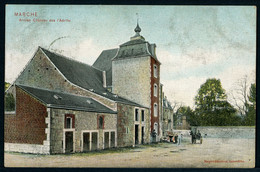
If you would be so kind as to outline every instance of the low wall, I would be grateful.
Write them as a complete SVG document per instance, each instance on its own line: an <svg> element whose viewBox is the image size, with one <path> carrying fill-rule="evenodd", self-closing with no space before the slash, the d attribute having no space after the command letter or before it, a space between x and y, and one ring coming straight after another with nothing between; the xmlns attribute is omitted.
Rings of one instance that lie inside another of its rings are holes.
<svg viewBox="0 0 260 172"><path fill-rule="evenodd" d="M12 152L20 152L25 153L42 154L50 154L50 147L47 145L28 144L23 144L9 143L5 143L4 148L5 151Z"/></svg>
<svg viewBox="0 0 260 172"><path fill-rule="evenodd" d="M209 126L205 127L192 127L192 129L195 128L200 131L200 132L203 137L214 138L242 138L251 139L255 138L255 127L242 127L244 126L239 127L235 126L221 127L214 127Z"/></svg>

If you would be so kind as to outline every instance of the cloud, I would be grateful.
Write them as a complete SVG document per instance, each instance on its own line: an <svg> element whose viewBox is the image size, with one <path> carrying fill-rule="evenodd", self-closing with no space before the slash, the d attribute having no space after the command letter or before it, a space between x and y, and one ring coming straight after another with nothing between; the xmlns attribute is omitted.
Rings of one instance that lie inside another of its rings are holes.
<svg viewBox="0 0 260 172"><path fill-rule="evenodd" d="M175 54L169 51L165 50L158 50L157 55L162 64L162 72L168 73L169 72L178 72L191 68L195 68L214 63L221 61L223 59L223 55L215 51L203 50L201 48L196 48L185 53L187 54L177 53Z"/></svg>
<svg viewBox="0 0 260 172"><path fill-rule="evenodd" d="M74 39L70 38L66 40L63 40L63 42L59 44L57 44L51 49L55 49L60 50L59 54L60 53L65 56L69 57L82 62L92 65L103 50L113 48L111 47L99 46L92 38L84 39L85 40L79 39Z"/></svg>
<svg viewBox="0 0 260 172"><path fill-rule="evenodd" d="M161 76L161 82L163 85L163 90L168 99L172 102L182 102L184 106L185 105L192 107L194 106L194 99L197 94L197 92L202 84L209 78L213 78L211 77L198 77L192 76L184 78L178 79L163 79L163 76ZM241 65L239 66L233 66L229 68L228 68L218 75L214 76L214 78L220 79L222 84L222 86L226 91L228 95L234 88L235 83L240 79L246 75L248 76L248 80L250 84L251 83L255 82L255 69L250 66L245 65Z"/></svg>

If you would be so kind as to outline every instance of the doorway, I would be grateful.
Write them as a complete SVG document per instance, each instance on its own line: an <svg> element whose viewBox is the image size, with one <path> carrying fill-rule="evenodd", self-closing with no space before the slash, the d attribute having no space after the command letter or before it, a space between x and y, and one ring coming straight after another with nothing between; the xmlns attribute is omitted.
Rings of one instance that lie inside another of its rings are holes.
<svg viewBox="0 0 260 172"><path fill-rule="evenodd" d="M98 148L98 133L96 132L92 132L92 146L91 150L97 150Z"/></svg>
<svg viewBox="0 0 260 172"><path fill-rule="evenodd" d="M115 132L111 132L111 146L112 148L115 147Z"/></svg>
<svg viewBox="0 0 260 172"><path fill-rule="evenodd" d="M90 133L88 132L84 133L83 134L83 152L89 151L90 149Z"/></svg>
<svg viewBox="0 0 260 172"><path fill-rule="evenodd" d="M141 143L144 144L144 126L142 126L142 128L141 135L142 133L141 138Z"/></svg>
<svg viewBox="0 0 260 172"><path fill-rule="evenodd" d="M104 135L104 149L110 148L109 147L109 132L105 132Z"/></svg>
<svg viewBox="0 0 260 172"><path fill-rule="evenodd" d="M73 143L73 132L71 131L69 132L65 132L65 153L69 153L73 152L73 146L74 148Z"/></svg>
<svg viewBox="0 0 260 172"><path fill-rule="evenodd" d="M138 134L139 132L138 131L139 125L135 125L135 144L138 144L139 143L138 138Z"/></svg>

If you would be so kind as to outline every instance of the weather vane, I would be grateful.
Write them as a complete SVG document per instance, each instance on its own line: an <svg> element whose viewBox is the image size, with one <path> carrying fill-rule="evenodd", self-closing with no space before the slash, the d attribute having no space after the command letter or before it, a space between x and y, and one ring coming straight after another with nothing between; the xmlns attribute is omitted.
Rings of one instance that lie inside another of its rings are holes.
<svg viewBox="0 0 260 172"><path fill-rule="evenodd" d="M138 13L136 13L137 19L137 24L139 21L139 17Z"/></svg>

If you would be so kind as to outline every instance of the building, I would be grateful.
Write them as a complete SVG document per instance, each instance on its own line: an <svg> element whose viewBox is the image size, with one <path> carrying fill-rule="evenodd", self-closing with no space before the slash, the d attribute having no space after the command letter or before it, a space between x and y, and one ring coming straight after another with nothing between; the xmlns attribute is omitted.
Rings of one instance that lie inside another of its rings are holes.
<svg viewBox="0 0 260 172"><path fill-rule="evenodd" d="M14 82L6 92L13 95L16 105L12 112L5 112L5 150L21 152L50 154L72 152L81 152L114 147L123 147L149 143L153 140L159 141L162 134L161 118L162 100L161 96L160 71L160 63L156 57L155 44L151 44L144 39L140 34L141 30L138 24L135 30L135 35L127 42L121 45L117 48L103 51L92 66L71 59L50 51L39 46L34 55ZM156 138L151 134L152 132L156 132Z"/></svg>
<svg viewBox="0 0 260 172"><path fill-rule="evenodd" d="M168 133L172 133L173 131L173 109L169 101L168 102L166 95L163 99L163 103L162 110L163 108L162 126L163 136L167 136Z"/></svg>

